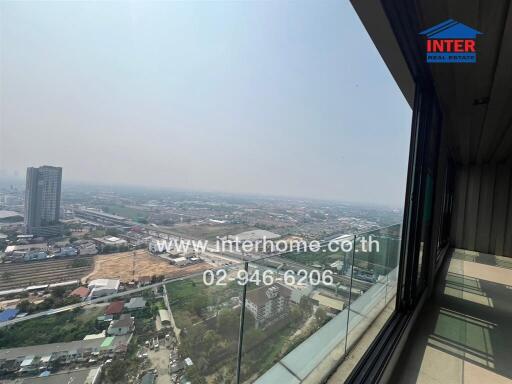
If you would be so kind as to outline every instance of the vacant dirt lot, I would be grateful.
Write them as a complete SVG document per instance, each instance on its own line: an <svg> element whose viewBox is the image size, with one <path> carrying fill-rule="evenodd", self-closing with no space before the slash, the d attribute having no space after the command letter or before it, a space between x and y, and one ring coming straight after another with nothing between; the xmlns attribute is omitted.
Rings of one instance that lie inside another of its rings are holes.
<svg viewBox="0 0 512 384"><path fill-rule="evenodd" d="M209 267L208 263L203 263L182 267L173 266L160 257L151 255L147 250L137 250L134 256L132 251L112 254L95 256L94 270L82 280L87 281L98 278L114 278L119 279L123 282L128 282L141 276L164 275L165 277L172 278L183 276L202 271Z"/></svg>

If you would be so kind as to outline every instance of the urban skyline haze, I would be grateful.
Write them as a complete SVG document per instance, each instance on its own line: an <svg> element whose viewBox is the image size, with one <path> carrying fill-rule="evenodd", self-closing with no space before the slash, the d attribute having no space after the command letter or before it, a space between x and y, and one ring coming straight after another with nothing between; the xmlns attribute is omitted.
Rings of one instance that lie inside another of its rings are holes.
<svg viewBox="0 0 512 384"><path fill-rule="evenodd" d="M334 1L310 2L256 2L69 3L1 2L0 7L0 170L9 175L16 171L22 179L26 167L48 164L64 167L68 181L153 187L332 199L402 206L405 189L410 123L410 109L349 3Z"/></svg>

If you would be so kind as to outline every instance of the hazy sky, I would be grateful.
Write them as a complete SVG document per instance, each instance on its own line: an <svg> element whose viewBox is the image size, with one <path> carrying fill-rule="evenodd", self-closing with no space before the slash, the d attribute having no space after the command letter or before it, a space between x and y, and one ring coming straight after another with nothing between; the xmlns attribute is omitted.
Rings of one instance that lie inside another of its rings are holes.
<svg viewBox="0 0 512 384"><path fill-rule="evenodd" d="M411 111L348 1L275 1L145 2L0 2L0 169L3 174L24 173L27 166L51 165L62 166L64 181L88 181L97 184L126 184L216 191L257 193L324 198L401 205L404 195Z"/></svg>

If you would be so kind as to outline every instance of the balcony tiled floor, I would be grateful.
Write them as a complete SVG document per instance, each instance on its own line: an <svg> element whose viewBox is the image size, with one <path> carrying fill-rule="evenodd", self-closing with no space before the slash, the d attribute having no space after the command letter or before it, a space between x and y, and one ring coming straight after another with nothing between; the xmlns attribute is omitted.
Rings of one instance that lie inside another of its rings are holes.
<svg viewBox="0 0 512 384"><path fill-rule="evenodd" d="M503 257L455 249L441 274L434 297L425 306L412 333L401 359L396 368L391 382L405 384L417 383L434 384L463 384L512 383L512 258Z"/></svg>

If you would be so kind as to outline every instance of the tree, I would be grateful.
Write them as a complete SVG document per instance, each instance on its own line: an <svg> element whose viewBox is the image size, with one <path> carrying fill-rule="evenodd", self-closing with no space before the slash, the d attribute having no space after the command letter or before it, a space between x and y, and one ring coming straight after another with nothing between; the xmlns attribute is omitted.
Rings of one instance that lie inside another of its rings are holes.
<svg viewBox="0 0 512 384"><path fill-rule="evenodd" d="M311 300L305 296L303 296L300 301L300 307L302 310L305 316L306 317L312 314L313 312L313 305Z"/></svg>
<svg viewBox="0 0 512 384"><path fill-rule="evenodd" d="M122 360L114 360L109 366L106 371L106 379L112 383L123 383L125 382L126 368L126 363Z"/></svg>
<svg viewBox="0 0 512 384"><path fill-rule="evenodd" d="M186 368L186 376L188 380L195 384L206 384L206 379L201 375L199 371L195 365L193 365Z"/></svg>
<svg viewBox="0 0 512 384"><path fill-rule="evenodd" d="M203 295L195 295L190 301L188 305L189 310L199 316L200 316L203 309L207 306L208 302L207 296Z"/></svg>
<svg viewBox="0 0 512 384"><path fill-rule="evenodd" d="M61 286L56 286L58 287L53 288L51 293L52 297L56 298L61 299L63 298L66 291L66 289L65 288Z"/></svg>
<svg viewBox="0 0 512 384"><path fill-rule="evenodd" d="M207 353L207 356L211 356L215 354L217 350L217 346L221 343L222 339L221 338L216 332L212 330L208 330L204 335L202 344L204 349Z"/></svg>
<svg viewBox="0 0 512 384"><path fill-rule="evenodd" d="M302 318L303 313L301 311L297 306L293 306L290 311L289 317L291 325L292 324L298 324Z"/></svg>
<svg viewBox="0 0 512 384"><path fill-rule="evenodd" d="M23 300L19 302L16 307L20 312L24 312L29 313L34 310L34 305L27 300Z"/></svg>
<svg viewBox="0 0 512 384"><path fill-rule="evenodd" d="M327 316L326 311L322 308L318 308L315 313L315 318L318 326L319 326L323 325L327 318Z"/></svg>
<svg viewBox="0 0 512 384"><path fill-rule="evenodd" d="M238 332L240 319L239 315L237 312L230 309L222 309L219 313L217 317L217 327L220 334L229 339L232 339L238 336Z"/></svg>
<svg viewBox="0 0 512 384"><path fill-rule="evenodd" d="M108 228L106 231L106 235L111 236L117 236L121 233L119 229L115 228Z"/></svg>

